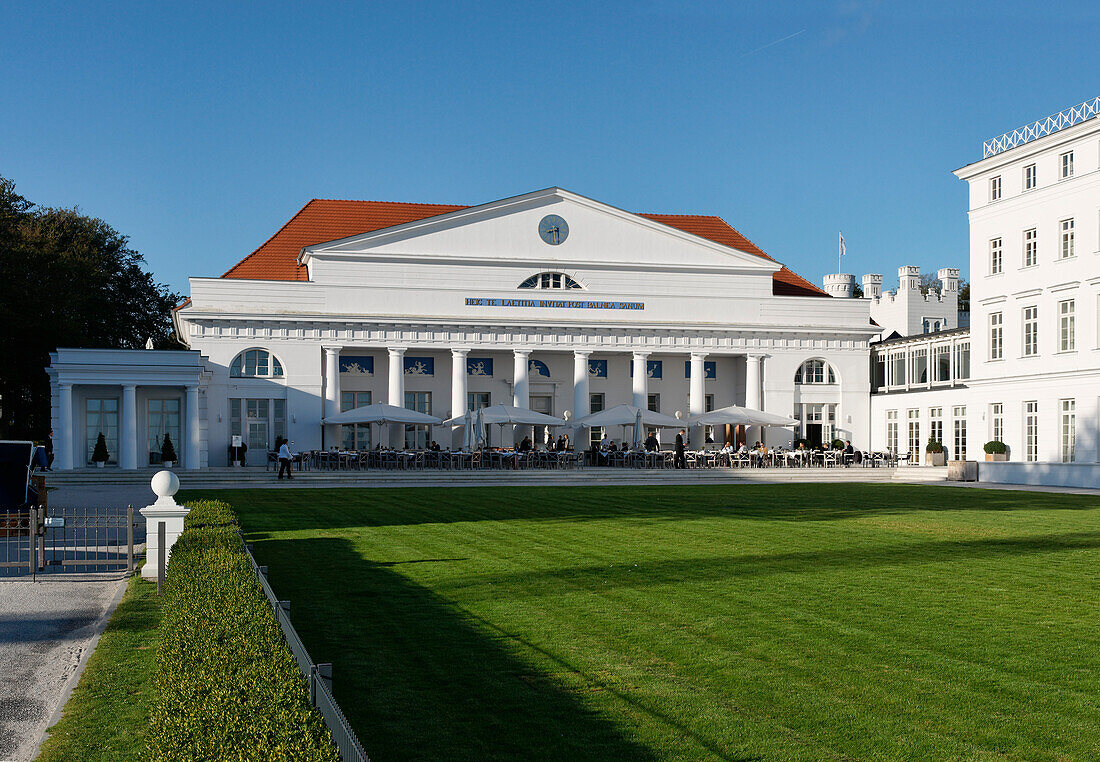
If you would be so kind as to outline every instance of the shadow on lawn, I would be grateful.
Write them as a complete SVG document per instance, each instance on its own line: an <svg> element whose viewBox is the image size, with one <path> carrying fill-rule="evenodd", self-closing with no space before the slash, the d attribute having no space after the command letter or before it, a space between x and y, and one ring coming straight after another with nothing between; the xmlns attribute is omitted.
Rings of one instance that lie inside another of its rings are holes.
<svg viewBox="0 0 1100 762"><path fill-rule="evenodd" d="M473 521L532 520L597 520L610 518L659 521L717 517L803 522L836 520L922 511L971 510L1011 511L1027 509L1087 510L1100 508L1100 502L1093 496L927 486L868 484L771 484L749 485L552 487L468 487L438 488L227 490L201 492L202 496L225 499L234 505L246 525L261 526L270 531L411 525Z"/></svg>
<svg viewBox="0 0 1100 762"><path fill-rule="evenodd" d="M624 713L662 722L681 742L702 747L707 758L748 761L757 757L733 757L671 718L648 708L591 675L579 672L560 658L486 622L466 618L431 591L414 584L388 566L365 561L345 539L301 539L256 542L256 555L270 566L271 582L281 595L292 600L292 619L314 659L333 662L335 695L372 759L485 760L657 760L659 755L625 736L612 722L583 703L584 694L612 693L625 704ZM512 654L517 650L553 661L555 671L572 673L570 680L583 686L572 690Z"/></svg>
<svg viewBox="0 0 1100 762"><path fill-rule="evenodd" d="M665 560L624 559L621 564L606 564L493 576L491 581L481 577L457 578L443 588L448 591L463 590L463 600L477 600L477 595L469 591L481 588L487 598L512 585L521 586L527 596L554 595L565 591L574 592L577 587L606 591L611 586L639 588L654 585L706 582L789 573L812 573L833 570L999 558L1100 548L1100 532L1080 532L1054 535L960 541L942 541L789 553L737 555Z"/></svg>

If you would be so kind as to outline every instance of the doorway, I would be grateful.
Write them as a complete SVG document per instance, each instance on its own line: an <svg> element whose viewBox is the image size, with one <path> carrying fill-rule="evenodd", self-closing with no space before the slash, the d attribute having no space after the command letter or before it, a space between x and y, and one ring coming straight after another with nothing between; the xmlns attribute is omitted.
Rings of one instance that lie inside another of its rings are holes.
<svg viewBox="0 0 1100 762"><path fill-rule="evenodd" d="M548 395L543 395L535 396L533 395L529 397L530 409L534 411L548 415L553 415L553 397ZM533 443L538 444L546 444L548 440L550 429L548 426L533 426L534 431L532 439Z"/></svg>

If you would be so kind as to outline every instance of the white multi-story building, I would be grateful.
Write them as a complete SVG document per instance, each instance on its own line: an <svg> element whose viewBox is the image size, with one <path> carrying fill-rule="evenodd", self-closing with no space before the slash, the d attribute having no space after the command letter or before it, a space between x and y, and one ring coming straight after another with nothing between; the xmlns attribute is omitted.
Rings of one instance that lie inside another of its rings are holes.
<svg viewBox="0 0 1100 762"><path fill-rule="evenodd" d="M986 142L983 159L954 172L969 183L971 318L970 332L883 342L873 349L874 378L871 417L873 446L924 458L923 443L938 434L952 458L962 442L968 457L982 459L984 442L997 439L1009 447L1008 463L983 463L981 480L1100 486L1100 151L1099 99ZM947 383L939 374L940 355L949 343L968 346L969 379L957 374Z"/></svg>
<svg viewBox="0 0 1100 762"><path fill-rule="evenodd" d="M778 263L718 217L633 214L555 187L474 207L317 200L310 202L267 242L220 278L190 278L190 299L175 312L178 335L194 351L172 353L59 350L52 358L56 468L84 467L99 431L104 431L113 460L126 469L159 462L158 439L169 432L186 467L227 464L232 438L241 436L255 462L263 462L278 436L286 436L298 450L337 446L368 447L379 433L366 426L323 427L325 415L376 401L412 408L443 418L501 402L573 418L626 402L683 417L733 404L798 416L799 430L769 429L764 436L772 444L843 437L866 449L869 341L876 335L864 302L835 300ZM392 444L451 443L452 430L394 427L381 435ZM713 438L761 436L758 431L711 431ZM573 441L584 446L592 432L576 431ZM691 438L700 445L707 432L695 430Z"/></svg>

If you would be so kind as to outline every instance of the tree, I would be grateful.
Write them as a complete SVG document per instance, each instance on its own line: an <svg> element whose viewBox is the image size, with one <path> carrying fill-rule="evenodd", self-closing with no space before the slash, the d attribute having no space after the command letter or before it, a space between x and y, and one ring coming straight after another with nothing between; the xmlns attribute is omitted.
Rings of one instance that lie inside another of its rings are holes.
<svg viewBox="0 0 1100 762"><path fill-rule="evenodd" d="M173 346L171 309L182 299L146 272L142 255L128 247L128 239L103 221L81 214L79 210L39 207L16 193L14 182L0 177L0 322L0 341L5 357L0 366L0 438L43 438L50 428L50 389L46 371L50 352L61 346L101 348L141 348L150 337L158 349Z"/></svg>
<svg viewBox="0 0 1100 762"><path fill-rule="evenodd" d="M970 312L970 285L968 281L960 279L959 286L958 309L961 312Z"/></svg>
<svg viewBox="0 0 1100 762"><path fill-rule="evenodd" d="M169 433L165 432L161 449L161 459L165 462L176 462L178 459L172 442Z"/></svg>
<svg viewBox="0 0 1100 762"><path fill-rule="evenodd" d="M865 295L861 285L856 283L853 288L853 298L863 298Z"/></svg>
<svg viewBox="0 0 1100 762"><path fill-rule="evenodd" d="M92 455L92 461L96 463L106 463L109 459L109 453L107 448L104 434L99 431Z"/></svg>

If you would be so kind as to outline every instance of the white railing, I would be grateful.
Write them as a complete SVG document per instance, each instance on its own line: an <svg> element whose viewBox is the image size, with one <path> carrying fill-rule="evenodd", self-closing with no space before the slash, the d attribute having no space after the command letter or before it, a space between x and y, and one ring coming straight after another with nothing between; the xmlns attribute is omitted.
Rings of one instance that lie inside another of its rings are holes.
<svg viewBox="0 0 1100 762"><path fill-rule="evenodd" d="M1100 115L1100 96L1069 108L1050 116L984 142L983 147L983 158L989 157Z"/></svg>

